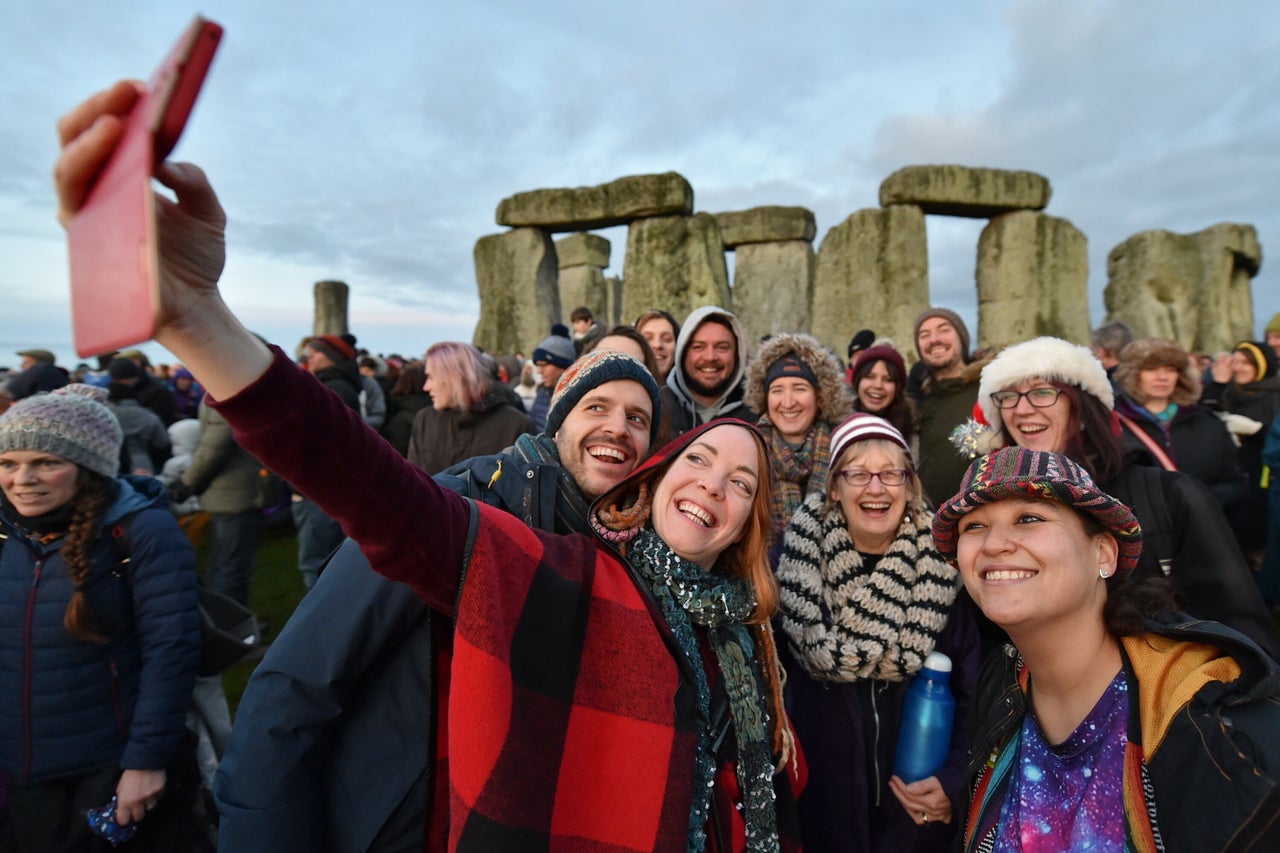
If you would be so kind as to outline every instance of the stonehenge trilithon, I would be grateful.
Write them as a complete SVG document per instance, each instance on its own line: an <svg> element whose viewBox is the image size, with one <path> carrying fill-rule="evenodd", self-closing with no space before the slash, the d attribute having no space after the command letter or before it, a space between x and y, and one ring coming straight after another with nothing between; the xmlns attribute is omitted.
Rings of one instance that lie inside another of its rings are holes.
<svg viewBox="0 0 1280 853"><path fill-rule="evenodd" d="M926 164L900 169L881 182L878 209L858 210L828 231L815 255L812 243L818 230L812 212L801 207L767 206L717 214L695 213L693 187L678 173L631 176L593 187L524 191L501 201L495 219L516 230L480 239L474 251L482 312L473 340L488 350L526 352L575 306L586 305L609 323L630 322L648 308L663 307L681 320L695 307L715 303L738 313L752 338L784 331L808 331L842 354L852 334L863 327L895 340L909 360L916 358L911 335L916 315L930 304L925 215L943 215L990 219L978 242L975 281L978 300L977 346L989 348L1047 333L1085 344L1089 333L1087 240L1069 221L1039 212L1050 203L1050 180L1034 172ZM1194 350L1213 351L1252 335L1250 280L1261 265L1261 251L1252 226L1223 223L1186 236L1159 230L1137 234L1110 252L1105 299L1110 318L1126 321L1138 335L1171 336ZM607 277L609 241L588 231L623 224L629 225L622 277ZM735 251L733 288L728 281L725 251ZM551 233L579 231L552 246Z"/></svg>

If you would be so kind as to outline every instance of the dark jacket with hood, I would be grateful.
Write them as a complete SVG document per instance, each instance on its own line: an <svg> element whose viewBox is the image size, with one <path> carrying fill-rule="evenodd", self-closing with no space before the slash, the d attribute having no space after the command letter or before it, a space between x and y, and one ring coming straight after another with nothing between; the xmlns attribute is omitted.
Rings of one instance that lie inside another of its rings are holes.
<svg viewBox="0 0 1280 853"><path fill-rule="evenodd" d="M150 478L120 477L117 496L103 518L86 589L92 611L109 638L105 644L74 639L63 626L63 618L74 587L60 555L65 536L44 543L17 525L22 519L6 505L0 517L0 605L5 615L0 621L0 733L0 773L13 782L37 782L109 768L158 769L168 766L183 738L199 656L200 638L193 550L168 509L168 497L159 481ZM116 539L127 528L129 561L123 564Z"/></svg>
<svg viewBox="0 0 1280 853"><path fill-rule="evenodd" d="M217 404L247 448L320 500L358 540L371 563L392 577L403 576L432 607L456 615L454 671L467 671L466 695L453 688L450 700L472 711L466 718L450 717L448 743L474 746L450 757L451 847L461 850L542 849L565 845L623 850L687 850L698 727L695 679L648 588L601 538L552 535L531 530L504 512L456 497L410 467L358 420L301 382L280 353L265 374L234 397ZM311 463L316 453L338 443L361 458L366 476L338 484ZM729 838L740 817L722 801L732 770L716 782L711 827ZM611 784L644 765L644 781L666 780L653 786ZM302 441L285 443L271 440L278 430L303 432ZM492 690L510 691L511 704L484 701ZM267 404L283 397L297 402L283 412ZM774 778L785 787L786 773Z"/></svg>
<svg viewBox="0 0 1280 853"><path fill-rule="evenodd" d="M422 408L414 418L407 457L410 462L430 474L435 474L462 460L509 446L522 434L533 434L535 430L532 420L521 410L515 409L505 402L510 389L496 384L480 403L464 409L460 407L442 410L431 407Z"/></svg>
<svg viewBox="0 0 1280 853"><path fill-rule="evenodd" d="M1141 767L1127 768L1124 784L1129 830L1139 835L1150 826L1166 851L1272 851L1280 849L1280 698L1280 669L1248 639L1223 626L1173 614L1150 625L1147 636L1122 638L1121 653L1128 683L1129 711L1128 741L1139 746ZM1002 800L974 795L991 794L999 784L992 769L994 757L1009 745L1027 713L1027 675L1013 646L988 658L979 681L974 713L977 723L970 750L965 791L971 802L957 817L965 822L965 850L991 849L973 835L977 826L989 825Z"/></svg>
<svg viewBox="0 0 1280 853"><path fill-rule="evenodd" d="M716 306L704 306L693 311L684 322L676 343L673 367L661 392L664 428L663 435L676 436L719 417L732 417L754 425L760 414L749 409L744 400L744 378L746 374L749 346L743 327L735 315ZM708 407L697 400L689 389L684 370L685 354L698 328L710 318L722 319L731 328L736 344L736 364L727 387L720 397Z"/></svg>
<svg viewBox="0 0 1280 853"><path fill-rule="evenodd" d="M238 718L215 778L214 790L221 818L220 843L223 849L267 853L285 849L363 853L367 851L421 851L431 793L429 768L437 748L432 740L433 698L439 673L433 665L433 625L443 623L409 587L376 574L354 540L348 539L330 559L315 586L308 592L252 676L239 705ZM558 465L528 461L503 453L469 460L436 477L443 486L516 516L529 527L564 533L574 532L556 523Z"/></svg>
<svg viewBox="0 0 1280 853"><path fill-rule="evenodd" d="M1208 407L1249 417L1262 424L1261 429L1251 435L1240 436L1239 458L1248 480L1246 496L1230 514L1231 525L1245 550L1260 550L1265 546L1267 535L1267 484L1263 475L1262 451L1270 425L1280 412L1280 375L1268 375L1254 382L1243 385L1207 382L1202 400Z"/></svg>

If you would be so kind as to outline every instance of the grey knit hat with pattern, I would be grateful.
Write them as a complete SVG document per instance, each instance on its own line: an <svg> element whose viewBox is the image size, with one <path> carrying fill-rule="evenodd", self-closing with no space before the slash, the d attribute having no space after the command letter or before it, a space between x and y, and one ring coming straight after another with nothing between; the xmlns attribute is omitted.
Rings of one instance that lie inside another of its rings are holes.
<svg viewBox="0 0 1280 853"><path fill-rule="evenodd" d="M106 390L79 383L73 383L53 391L26 398L12 405L0 418L0 452L15 451L35 451L56 455L106 477L113 478L119 471L123 432L117 417L103 402L106 396Z"/></svg>

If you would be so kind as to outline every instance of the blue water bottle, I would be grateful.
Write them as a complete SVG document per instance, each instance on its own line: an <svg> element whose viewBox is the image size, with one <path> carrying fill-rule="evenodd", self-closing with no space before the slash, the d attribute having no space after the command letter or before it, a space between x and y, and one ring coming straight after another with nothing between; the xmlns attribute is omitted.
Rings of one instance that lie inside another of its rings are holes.
<svg viewBox="0 0 1280 853"><path fill-rule="evenodd" d="M908 688L903 704L894 764L895 773L908 784L935 774L944 765L950 746L955 706L949 687L952 664L945 654L932 651Z"/></svg>

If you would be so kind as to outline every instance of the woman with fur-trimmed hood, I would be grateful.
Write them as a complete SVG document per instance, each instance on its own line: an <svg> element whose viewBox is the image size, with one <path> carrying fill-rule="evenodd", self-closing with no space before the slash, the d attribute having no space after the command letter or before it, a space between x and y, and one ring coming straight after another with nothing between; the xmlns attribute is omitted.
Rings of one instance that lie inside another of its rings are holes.
<svg viewBox="0 0 1280 853"><path fill-rule="evenodd" d="M1180 470L1196 477L1210 487L1223 509L1229 509L1244 496L1245 474L1238 461L1237 449L1224 423L1207 409L1197 405L1201 392L1201 382L1186 350L1174 341L1161 338L1145 338L1126 345L1112 379L1123 393L1115 402L1115 411L1126 419L1126 440L1136 448L1145 445L1132 430L1139 430L1167 454Z"/></svg>
<svg viewBox="0 0 1280 853"><path fill-rule="evenodd" d="M838 358L816 339L807 334L779 334L761 343L748 370L744 403L753 411L762 413L757 423L767 440L771 462L776 476L772 497L774 531L780 534L808 493L825 489L829 461L829 441L831 429L852 411L853 401Z"/></svg>

